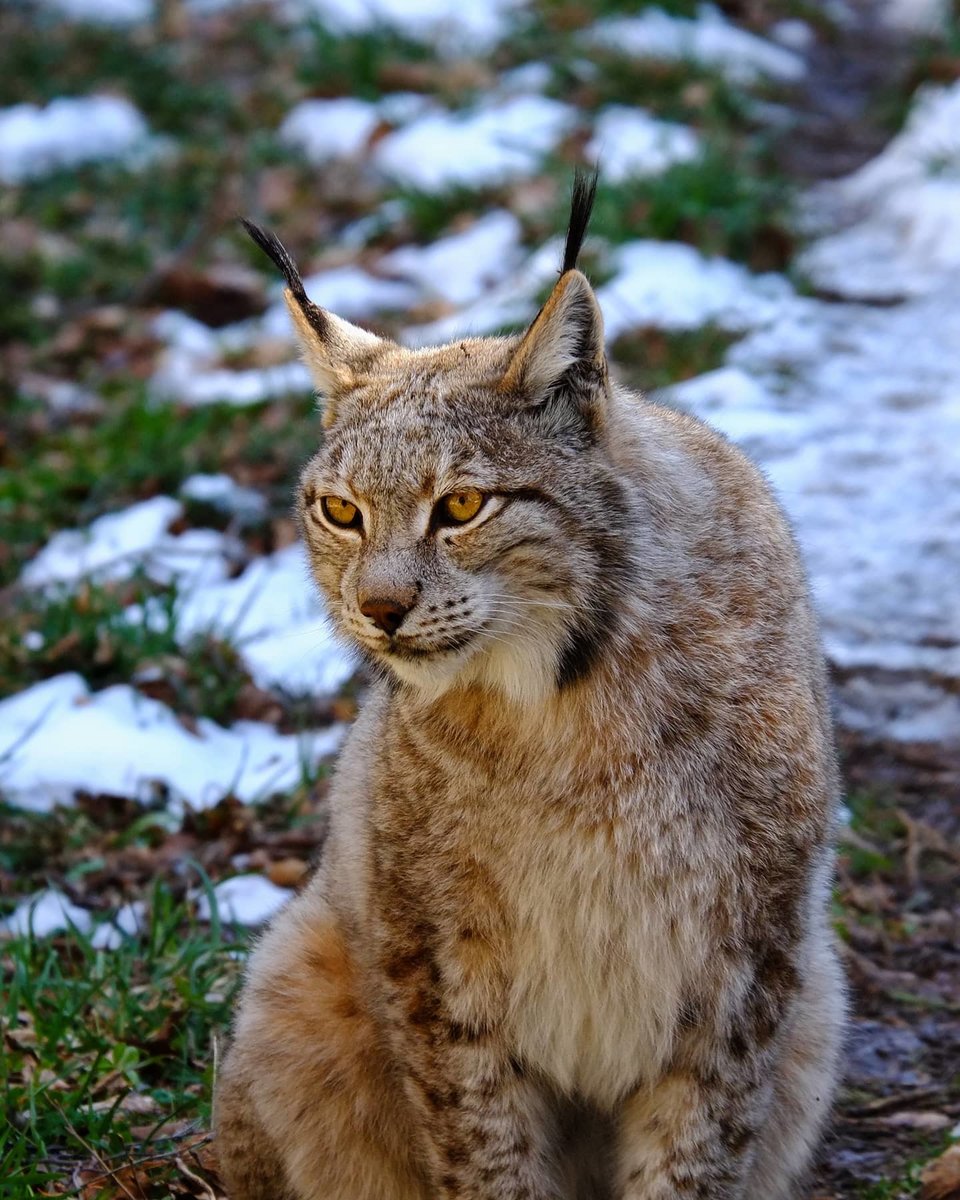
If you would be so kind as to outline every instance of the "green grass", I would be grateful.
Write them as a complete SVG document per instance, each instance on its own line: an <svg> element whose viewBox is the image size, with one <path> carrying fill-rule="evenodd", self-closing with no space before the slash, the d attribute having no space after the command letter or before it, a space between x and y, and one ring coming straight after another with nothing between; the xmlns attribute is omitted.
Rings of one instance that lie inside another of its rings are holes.
<svg viewBox="0 0 960 1200"><path fill-rule="evenodd" d="M712 325L691 331L666 331L654 328L638 329L620 337L612 347L611 356L626 383L643 391L660 389L715 369L722 365L727 351L736 339L728 332Z"/></svg>
<svg viewBox="0 0 960 1200"><path fill-rule="evenodd" d="M850 812L850 826L855 832L873 837L883 842L888 842L897 837L902 831L902 822L891 799L879 792L862 790L853 792L845 799Z"/></svg>
<svg viewBox="0 0 960 1200"><path fill-rule="evenodd" d="M189 473L216 469L222 457L217 448L223 441L223 412L211 407L191 410L171 419L170 409L150 403L141 385L121 383L115 396L106 400L104 416L90 422L76 421L60 427L47 419L40 403L22 397L15 400L9 421L19 435L7 449L0 480L0 523L4 525L6 546L0 566L0 579L10 579L49 536L58 529L82 526L106 510L176 488Z"/></svg>
<svg viewBox="0 0 960 1200"><path fill-rule="evenodd" d="M481 213L499 206L502 200L496 189L473 189L461 186L455 186L441 191L431 192L414 189L397 189L393 197L402 205L403 221L410 240L419 243L428 243L441 237L458 216Z"/></svg>
<svg viewBox="0 0 960 1200"><path fill-rule="evenodd" d="M646 3L638 3L634 0L536 0L527 19L532 29L569 31L582 28L599 19L623 16L635 16L646 7L656 7L677 16L690 17L695 15L698 7L697 0L650 0Z"/></svg>
<svg viewBox="0 0 960 1200"><path fill-rule="evenodd" d="M174 598L138 576L121 584L83 584L77 588L57 588L53 593L29 592L16 596L0 634L0 696L9 695L38 680L66 671L82 671L93 688L129 679L139 665L177 651L174 635ZM128 615L129 606L150 604L151 621L133 620Z"/></svg>
<svg viewBox="0 0 960 1200"><path fill-rule="evenodd" d="M113 951L95 951L88 937L74 930L51 939L15 938L0 949L3 982L2 1014L6 1035L0 1046L0 1075L6 1080L0 1149L0 1178L17 1198L41 1196L76 1165L116 1167L170 1151L189 1130L209 1128L214 1033L226 1026L240 975L236 955L243 943L226 939L217 922L201 927L163 885L155 886L150 896L146 929Z"/></svg>
<svg viewBox="0 0 960 1200"><path fill-rule="evenodd" d="M886 1181L879 1181L863 1185L857 1191L858 1200L903 1200L907 1197L912 1197L918 1195L919 1185L917 1180L907 1180L900 1181L896 1180Z"/></svg>
<svg viewBox="0 0 960 1200"><path fill-rule="evenodd" d="M43 21L40 26L10 11L0 24L4 40L4 72L0 80L0 104L28 101L41 104L60 96L84 94L93 87L125 93L134 104L150 113L151 128L162 132L196 134L198 122L220 125L231 118L235 109L225 85L211 71L198 76L191 66L188 48L146 32L135 35L124 30L86 26L74 27L57 20Z"/></svg>
<svg viewBox="0 0 960 1200"><path fill-rule="evenodd" d="M696 63L659 61L638 62L636 58L618 53L606 47L591 49L587 71L583 60L573 56L560 56L554 65L551 94L591 111L610 105L636 106L652 111L661 119L688 124L706 132L748 129L751 125L749 96L718 73Z"/></svg>
<svg viewBox="0 0 960 1200"><path fill-rule="evenodd" d="M296 154L259 130L233 140L197 141L183 144L174 151L158 149L140 164L102 163L54 173L12 189L0 203L0 211L11 220L28 220L57 231L57 241L0 258L0 275L21 286L10 312L3 314L1 330L37 341L73 312L87 310L100 303L152 303L148 284L160 266L185 252L191 268L201 267L216 259L243 257L246 248L236 229L238 180L251 179L272 167L293 171L305 186L310 174ZM60 307L55 321L41 322L31 310L28 299L37 292L48 292L57 297Z"/></svg>
<svg viewBox="0 0 960 1200"><path fill-rule="evenodd" d="M101 869L110 853L133 847L142 852L156 847L180 825L163 812L142 806L139 802L118 798L100 799L94 804L83 801L72 807L58 807L48 812L33 812L5 804L0 798L0 870L19 879L24 893L43 887L49 880L71 883L89 875L92 869Z"/></svg>
<svg viewBox="0 0 960 1200"><path fill-rule="evenodd" d="M182 481L194 473L233 470L256 481L271 503L271 515L287 514L297 473L319 440L320 429L315 400L308 393L244 409L219 404L184 410L151 401L141 383L123 377L101 384L104 415L61 423L50 419L40 402L18 394L11 399L7 420L11 436L5 447L0 444L0 522L5 530L0 556L0 584L11 581L29 558L57 529L83 526L102 513L162 493L175 494Z"/></svg>
<svg viewBox="0 0 960 1200"><path fill-rule="evenodd" d="M308 23L297 39L296 56L296 77L312 94L332 97L344 95L375 101L391 89L391 73L405 66L426 64L433 61L433 55L428 47L389 29L374 30L347 36L336 36L316 21Z"/></svg>
<svg viewBox="0 0 960 1200"><path fill-rule="evenodd" d="M659 176L616 183L600 180L591 231L615 243L640 238L685 241L710 254L717 254L764 269L786 266L793 244L783 233L790 193L784 180L763 165L757 153L748 162L719 143L712 143L700 158L673 166Z"/></svg>
<svg viewBox="0 0 960 1200"><path fill-rule="evenodd" d="M935 1158L944 1152L951 1143L951 1136L940 1134L937 1138L926 1139L926 1148L901 1165L894 1178L861 1185L856 1192L857 1200L909 1200L924 1194L924 1187L921 1177L924 1168ZM938 1197L942 1194L937 1192Z"/></svg>
<svg viewBox="0 0 960 1200"><path fill-rule="evenodd" d="M0 632L0 698L63 672L80 672L93 690L140 679L144 690L172 705L181 717L207 717L226 726L236 719L238 700L251 681L237 649L225 638L200 635L181 647L175 637L176 593L139 576L122 582L58 588L51 593L31 592L18 594L10 604ZM131 615L134 607L142 616ZM141 619L145 610L150 620Z"/></svg>

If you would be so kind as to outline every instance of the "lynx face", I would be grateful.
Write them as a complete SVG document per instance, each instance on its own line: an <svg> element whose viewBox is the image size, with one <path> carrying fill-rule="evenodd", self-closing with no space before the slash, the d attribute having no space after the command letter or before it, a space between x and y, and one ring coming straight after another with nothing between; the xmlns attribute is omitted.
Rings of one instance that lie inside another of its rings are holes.
<svg viewBox="0 0 960 1200"><path fill-rule="evenodd" d="M608 466L601 437L576 397L561 391L546 397L499 386L518 343L486 340L438 351L410 352L391 346L340 396L323 447L306 468L300 488L300 516L314 574L339 629L369 657L428 695L439 695L457 681L499 687L517 699L534 698L578 678L611 631L616 584L622 575L628 503Z"/></svg>
<svg viewBox="0 0 960 1200"><path fill-rule="evenodd" d="M521 337L474 339L414 352L363 330L312 304L289 254L272 234L245 222L253 239L268 253L287 279L285 298L324 405L325 442L302 477L298 508L313 572L340 632L402 681L435 698L458 682L499 687L517 700L534 700L585 677L610 639L631 589L632 566L627 547L638 544L636 507L609 455L607 422L610 397L601 316L592 288L575 266L597 184L582 177L576 183L561 277L540 313Z"/></svg>

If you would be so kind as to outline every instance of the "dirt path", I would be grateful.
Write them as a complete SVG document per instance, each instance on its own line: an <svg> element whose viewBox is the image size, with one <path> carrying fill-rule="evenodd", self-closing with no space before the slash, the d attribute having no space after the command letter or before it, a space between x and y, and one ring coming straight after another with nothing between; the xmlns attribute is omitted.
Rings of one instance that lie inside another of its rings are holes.
<svg viewBox="0 0 960 1200"><path fill-rule="evenodd" d="M833 32L817 38L807 53L808 71L799 87L793 109L796 123L778 147L778 165L801 186L842 176L858 168L881 150L890 139L890 131L883 123L884 100L905 87L913 59L910 42L885 26L878 15L880 5L873 0L853 0L847 7L851 21Z"/></svg>
<svg viewBox="0 0 960 1200"><path fill-rule="evenodd" d="M851 989L852 1016L845 1083L810 1197L816 1200L890 1200L911 1196L960 1197L960 1171L953 1191L935 1191L922 1169L946 1147L960 1116L960 745L898 742L844 730L839 737L852 819L841 835L838 900ZM781 167L803 186L851 172L875 155L891 137L883 122L884 107L898 88L905 89L914 60L908 40L880 25L875 4L853 4L853 22L832 40L820 39L809 55L810 70L797 106L797 123L779 151ZM860 670L855 683L885 691L923 680L921 674ZM839 692L851 683L851 674L837 671L834 679Z"/></svg>

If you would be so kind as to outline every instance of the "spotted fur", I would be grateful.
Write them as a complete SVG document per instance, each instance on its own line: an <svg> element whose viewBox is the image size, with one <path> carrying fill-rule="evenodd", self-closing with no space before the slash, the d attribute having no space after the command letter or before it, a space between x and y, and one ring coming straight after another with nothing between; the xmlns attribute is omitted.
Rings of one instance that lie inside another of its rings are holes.
<svg viewBox="0 0 960 1200"><path fill-rule="evenodd" d="M331 792L331 830L322 865L306 891L278 917L255 951L216 1094L216 1132L224 1175L236 1200L784 1200L802 1179L830 1106L843 1013L843 989L826 913L836 776L822 660L803 573L787 524L758 471L733 447L701 423L628 394L609 380L598 307L586 278L570 265L522 338L473 339L415 352L376 338L312 307L282 246L262 236L289 280L288 300L325 402L325 442L303 473L297 508L314 575L340 633L361 649L380 676L344 748ZM475 518L458 527L437 516L440 497L471 487L488 497ZM356 505L363 529L336 528L321 503L330 494ZM391 634L369 616L389 604L403 617Z"/></svg>

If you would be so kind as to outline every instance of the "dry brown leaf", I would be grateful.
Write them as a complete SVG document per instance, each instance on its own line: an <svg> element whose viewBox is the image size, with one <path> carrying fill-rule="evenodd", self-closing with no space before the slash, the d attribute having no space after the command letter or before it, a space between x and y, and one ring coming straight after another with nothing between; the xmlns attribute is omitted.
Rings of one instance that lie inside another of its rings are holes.
<svg viewBox="0 0 960 1200"><path fill-rule="evenodd" d="M274 693L258 687L250 681L241 686L234 705L235 716L239 719L255 720L278 725L284 716L283 708Z"/></svg>
<svg viewBox="0 0 960 1200"><path fill-rule="evenodd" d="M308 869L308 864L302 859L294 857L287 857L269 864L266 873L268 878L273 884L283 887L295 887L301 882Z"/></svg>
<svg viewBox="0 0 960 1200"><path fill-rule="evenodd" d="M920 1200L960 1200L960 1144L956 1144L947 1149L944 1153L924 1167L921 1173L921 1185Z"/></svg>

